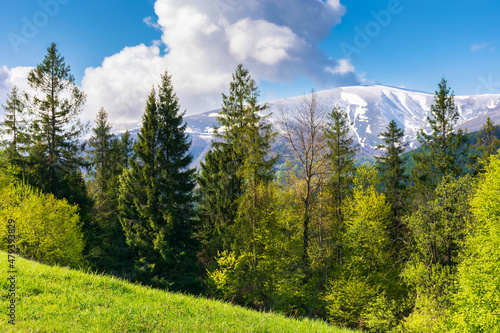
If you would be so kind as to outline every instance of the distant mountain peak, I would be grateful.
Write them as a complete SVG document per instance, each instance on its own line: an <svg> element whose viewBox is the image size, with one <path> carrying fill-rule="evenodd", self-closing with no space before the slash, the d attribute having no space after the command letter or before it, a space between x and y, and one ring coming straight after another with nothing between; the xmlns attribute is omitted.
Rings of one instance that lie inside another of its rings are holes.
<svg viewBox="0 0 500 333"><path fill-rule="evenodd" d="M381 141L378 137L379 133L383 132L390 121L395 120L399 127L405 130L404 141L409 143L409 150L418 147L417 133L420 129L431 131L427 121L434 98L434 94L404 88L379 85L368 85L366 86L351 86L334 88L316 92L319 102L329 108L338 105L347 112L348 118L352 124L351 129L355 137L355 142L360 144L362 155L373 155L379 153L374 149ZM455 103L458 109L460 117L456 126L470 131L478 131L489 115L495 123L500 123L500 95L488 94L490 95L464 96L455 96ZM188 126L188 130L193 140L194 165L198 165L209 147L213 134L213 127L216 123L216 116L220 109L184 117ZM305 96L296 96L267 102L273 115L269 118L271 123L276 123L276 115L279 109L284 107L290 110L296 109Z"/></svg>

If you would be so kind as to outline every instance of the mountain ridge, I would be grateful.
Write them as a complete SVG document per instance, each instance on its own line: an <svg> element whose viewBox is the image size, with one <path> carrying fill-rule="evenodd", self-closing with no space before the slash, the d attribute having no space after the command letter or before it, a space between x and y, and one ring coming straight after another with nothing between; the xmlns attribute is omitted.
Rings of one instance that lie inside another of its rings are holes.
<svg viewBox="0 0 500 333"><path fill-rule="evenodd" d="M410 89L379 85L353 86L335 88L314 92L317 96L319 104L324 106L328 112L333 106L338 105L346 111L350 124L351 132L355 137L355 143L360 145L361 150L360 155L377 155L376 145L382 142L377 135L386 130L387 125L391 120L395 120L398 126L405 130L404 142L409 144L408 149L418 148L417 133L421 128L427 132L431 130L426 118L431 116L431 106L434 101L434 94ZM455 102L460 116L455 128L465 129L470 132L479 130L488 116L496 123L500 123L500 94L486 94L484 95L471 95L455 96ZM192 167L197 167L210 147L210 143L213 137L213 127L217 125L216 118L220 108L184 117L187 126L187 130L192 140L191 150L193 157ZM270 114L269 120L275 128L280 110L294 112L300 104L304 98L309 98L311 94L285 98L263 103L268 105Z"/></svg>

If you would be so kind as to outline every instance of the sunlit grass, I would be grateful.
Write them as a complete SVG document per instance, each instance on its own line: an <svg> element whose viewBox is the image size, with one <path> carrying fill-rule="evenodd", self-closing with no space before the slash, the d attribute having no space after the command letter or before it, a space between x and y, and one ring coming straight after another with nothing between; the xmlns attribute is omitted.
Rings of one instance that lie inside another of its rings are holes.
<svg viewBox="0 0 500 333"><path fill-rule="evenodd" d="M0 263L2 268L0 312L0 331L5 332L349 332L323 322L306 319L298 320L271 313L263 313L221 302L206 299L167 292L129 283L116 278L85 273L66 268L48 266L18 258L16 262L18 272L16 318L18 323L14 326L8 323L7 306L9 301L7 297L7 256L5 252L0 252Z"/></svg>

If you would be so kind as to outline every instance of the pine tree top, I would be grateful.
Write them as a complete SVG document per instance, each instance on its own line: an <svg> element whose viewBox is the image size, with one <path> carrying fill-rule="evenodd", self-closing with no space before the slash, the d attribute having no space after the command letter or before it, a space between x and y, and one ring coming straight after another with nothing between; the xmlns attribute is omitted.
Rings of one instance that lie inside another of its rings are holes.
<svg viewBox="0 0 500 333"><path fill-rule="evenodd" d="M75 80L71 72L70 66L65 64L64 58L58 51L55 43L52 43L47 49L47 53L43 61L34 68L28 75L28 82L31 87L36 90L39 89L48 94L52 94L52 91L61 91L73 84Z"/></svg>

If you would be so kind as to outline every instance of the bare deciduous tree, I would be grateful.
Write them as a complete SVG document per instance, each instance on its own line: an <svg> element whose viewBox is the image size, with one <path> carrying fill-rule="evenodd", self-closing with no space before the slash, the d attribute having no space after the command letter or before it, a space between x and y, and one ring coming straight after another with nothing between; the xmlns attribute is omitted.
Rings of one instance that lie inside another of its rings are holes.
<svg viewBox="0 0 500 333"><path fill-rule="evenodd" d="M286 180L300 197L304 206L303 227L303 258L306 268L309 262L308 250L310 241L309 236L310 222L313 209L322 187L327 177L328 159L328 147L326 141L324 129L327 111L325 107L319 103L317 95L313 93L304 97L302 103L293 111L280 106L278 123L280 127L280 136L284 146L284 157L293 163L293 167L289 168Z"/></svg>

